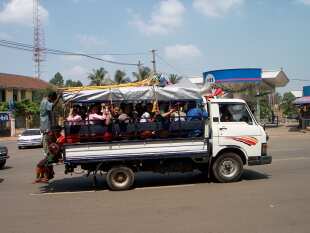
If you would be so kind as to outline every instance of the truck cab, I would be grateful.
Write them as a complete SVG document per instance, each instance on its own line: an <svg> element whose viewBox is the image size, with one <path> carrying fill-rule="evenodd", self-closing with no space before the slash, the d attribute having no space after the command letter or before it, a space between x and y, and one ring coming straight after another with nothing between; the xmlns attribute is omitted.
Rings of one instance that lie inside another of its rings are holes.
<svg viewBox="0 0 310 233"><path fill-rule="evenodd" d="M223 182L231 180L231 178L236 170L240 169L239 165L240 161L234 161L237 159L242 161L243 165L257 165L270 164L272 160L272 157L267 155L267 136L263 128L256 120L245 101L241 99L211 99L208 103L208 108L210 113L209 136L212 147L212 158L217 162L214 166L221 166L221 169L213 167L213 172L217 173L216 170L221 170L223 174L216 174L218 180Z"/></svg>

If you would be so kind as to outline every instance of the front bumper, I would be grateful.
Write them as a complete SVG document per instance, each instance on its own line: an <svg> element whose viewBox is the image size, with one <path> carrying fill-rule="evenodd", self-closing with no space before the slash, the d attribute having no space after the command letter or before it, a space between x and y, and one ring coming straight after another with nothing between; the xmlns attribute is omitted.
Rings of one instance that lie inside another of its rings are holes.
<svg viewBox="0 0 310 233"><path fill-rule="evenodd" d="M38 146L42 146L42 142L40 141L31 141L25 142L26 141L22 142L18 142L17 144L19 147Z"/></svg>
<svg viewBox="0 0 310 233"><path fill-rule="evenodd" d="M271 164L272 162L272 156L267 156L268 155L264 156L250 157L248 159L248 166L261 165L267 164Z"/></svg>

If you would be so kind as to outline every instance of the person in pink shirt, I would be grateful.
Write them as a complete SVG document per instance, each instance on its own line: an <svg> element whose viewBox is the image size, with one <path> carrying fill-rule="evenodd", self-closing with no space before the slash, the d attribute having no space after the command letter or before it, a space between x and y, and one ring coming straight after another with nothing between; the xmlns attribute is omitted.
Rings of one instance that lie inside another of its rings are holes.
<svg viewBox="0 0 310 233"><path fill-rule="evenodd" d="M79 114L79 110L78 106L74 106L74 107L70 109L69 115L66 120L71 123L72 122L78 122L82 121L82 117ZM73 123L72 125L74 125Z"/></svg>
<svg viewBox="0 0 310 233"><path fill-rule="evenodd" d="M93 105L95 106L92 106L88 117L90 125L91 124L95 124L97 120L98 121L105 121L105 125L109 125L110 123L111 118L111 114L108 108L104 108L106 107L103 105L102 106L101 111L100 113L99 108L97 105ZM101 112L102 114L102 115L100 114Z"/></svg>

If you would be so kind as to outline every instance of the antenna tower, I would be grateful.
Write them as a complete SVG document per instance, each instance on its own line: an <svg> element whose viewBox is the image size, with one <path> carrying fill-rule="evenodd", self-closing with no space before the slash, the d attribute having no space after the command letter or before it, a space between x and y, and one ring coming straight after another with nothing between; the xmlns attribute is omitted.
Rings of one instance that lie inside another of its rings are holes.
<svg viewBox="0 0 310 233"><path fill-rule="evenodd" d="M41 68L41 64L45 59L45 52L44 48L45 48L44 32L40 14L40 3L39 5L40 0L33 0L33 29L34 27L33 36L33 57L35 72L35 77L39 79L41 78L41 74L42 72Z"/></svg>

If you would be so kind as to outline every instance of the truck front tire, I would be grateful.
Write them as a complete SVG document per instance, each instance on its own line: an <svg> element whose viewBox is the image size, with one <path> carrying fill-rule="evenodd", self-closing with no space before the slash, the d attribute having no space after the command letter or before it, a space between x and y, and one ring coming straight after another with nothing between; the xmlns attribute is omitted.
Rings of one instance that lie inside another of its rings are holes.
<svg viewBox="0 0 310 233"><path fill-rule="evenodd" d="M212 167L213 174L215 179L219 182L224 183L234 182L239 180L242 174L243 170L243 162L239 155L235 153L231 152L227 152L220 155L213 164Z"/></svg>
<svg viewBox="0 0 310 233"><path fill-rule="evenodd" d="M0 169L3 169L6 163L6 160L4 160L0 162Z"/></svg>
<svg viewBox="0 0 310 233"><path fill-rule="evenodd" d="M134 182L134 173L131 168L125 167L112 167L108 172L106 178L107 183L109 188L114 191L120 191L127 190L131 188Z"/></svg>

